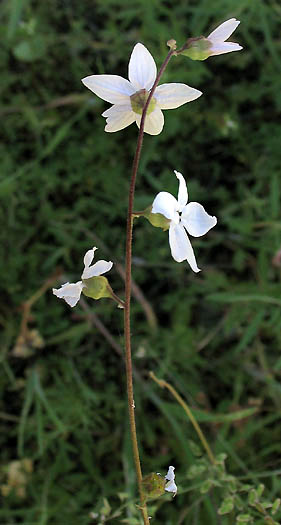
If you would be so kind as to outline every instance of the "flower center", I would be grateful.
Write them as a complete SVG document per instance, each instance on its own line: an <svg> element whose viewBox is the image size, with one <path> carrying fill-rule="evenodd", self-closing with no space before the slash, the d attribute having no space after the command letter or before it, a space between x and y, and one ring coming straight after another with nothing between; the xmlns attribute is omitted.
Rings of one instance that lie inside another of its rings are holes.
<svg viewBox="0 0 281 525"><path fill-rule="evenodd" d="M144 89L142 89L130 96L132 110L136 113L141 115L146 102L149 96L149 92ZM153 96L152 98L147 109L147 115L149 115L155 108L156 104L156 100Z"/></svg>

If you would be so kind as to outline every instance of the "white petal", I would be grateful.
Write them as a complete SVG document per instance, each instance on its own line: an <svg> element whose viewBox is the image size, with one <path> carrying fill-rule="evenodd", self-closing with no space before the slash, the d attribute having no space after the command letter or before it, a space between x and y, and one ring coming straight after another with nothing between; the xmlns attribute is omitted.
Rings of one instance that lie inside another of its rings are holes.
<svg viewBox="0 0 281 525"><path fill-rule="evenodd" d="M231 18L218 26L213 32L211 32L207 39L212 41L213 42L222 42L226 40L234 31L238 26L241 22L235 19L236 18Z"/></svg>
<svg viewBox="0 0 281 525"><path fill-rule="evenodd" d="M157 100L161 109L173 109L177 108L186 103L194 100L201 96L202 92L189 86L185 84L178 83L162 84L156 88L154 96Z"/></svg>
<svg viewBox="0 0 281 525"><path fill-rule="evenodd" d="M177 486L175 482L171 481L167 483L165 487L165 491L174 493L176 496L177 490Z"/></svg>
<svg viewBox="0 0 281 525"><path fill-rule="evenodd" d="M169 240L172 256L177 262L181 262L186 259L195 273L199 272L200 270L197 265L194 253L190 242L182 224L177 224L171 223L169 230Z"/></svg>
<svg viewBox="0 0 281 525"><path fill-rule="evenodd" d="M92 75L82 79L82 83L93 92L98 96L104 100L113 104L123 104L130 103L129 97L135 92L135 90L131 83L127 80L117 75Z"/></svg>
<svg viewBox="0 0 281 525"><path fill-rule="evenodd" d="M171 466L170 465L167 473L165 477L166 480L169 481L174 481L175 477L174 471L175 469L175 467Z"/></svg>
<svg viewBox="0 0 281 525"><path fill-rule="evenodd" d="M152 135L156 135L160 134L163 128L164 124L164 116L160 108L156 107L153 112L148 115L146 115L145 122L144 131L149 134ZM141 115L135 114L135 116L138 127L140 127Z"/></svg>
<svg viewBox="0 0 281 525"><path fill-rule="evenodd" d="M187 189L186 182L182 174L181 173L174 170L174 172L179 181L178 200L178 211L181 212L187 203L188 199L188 194Z"/></svg>
<svg viewBox="0 0 281 525"><path fill-rule="evenodd" d="M123 105L116 104L112 106L108 109L103 112L102 115L104 118L113 117L119 114L120 113L128 111L132 111L131 104L129 103L127 104L121 104Z"/></svg>
<svg viewBox="0 0 281 525"><path fill-rule="evenodd" d="M177 486L174 480L175 480L175 476L174 472L175 468L172 466L170 466L168 470L167 474L164 478L168 481L165 487L166 492L170 492L174 493L175 496L177 492Z"/></svg>
<svg viewBox="0 0 281 525"><path fill-rule="evenodd" d="M101 114L104 117L106 117L106 121L105 132L115 132L123 129L131 124L135 121L135 115L132 110L131 105L125 104L127 105L114 105L110 108Z"/></svg>
<svg viewBox="0 0 281 525"><path fill-rule="evenodd" d="M156 78L157 72L155 61L150 53L144 45L138 42L135 46L132 52L129 63L128 74L129 79L136 91L143 89L150 90Z"/></svg>
<svg viewBox="0 0 281 525"><path fill-rule="evenodd" d="M64 299L71 307L74 307L77 303L79 301L82 290L84 286L82 282L83 281L80 281L76 283L66 283L62 285L60 289L57 289L53 288L53 294L60 298Z"/></svg>
<svg viewBox="0 0 281 525"><path fill-rule="evenodd" d="M89 267L91 264L93 260L95 251L97 250L97 247L94 247L94 248L87 251L84 257L84 265L85 267Z"/></svg>
<svg viewBox="0 0 281 525"><path fill-rule="evenodd" d="M204 235L212 228L217 224L217 219L215 216L211 216L207 213L202 205L196 202L191 202L186 205L182 212L181 221L188 232L191 236L198 237Z"/></svg>
<svg viewBox="0 0 281 525"><path fill-rule="evenodd" d="M175 222L179 222L179 216L177 212L178 207L178 203L174 196L167 192L160 192L155 198L152 205L152 213L159 213L163 215L167 218Z"/></svg>
<svg viewBox="0 0 281 525"><path fill-rule="evenodd" d="M99 276L110 270L114 264L110 261L108 262L104 260L100 260L92 266L88 268L85 268L82 274L81 278L84 279L88 279L95 276Z"/></svg>
<svg viewBox="0 0 281 525"><path fill-rule="evenodd" d="M213 44L209 50L211 54L209 55L212 56L219 55L235 51L238 51L243 49L243 47L236 43L230 42L224 42L220 43L217 43Z"/></svg>

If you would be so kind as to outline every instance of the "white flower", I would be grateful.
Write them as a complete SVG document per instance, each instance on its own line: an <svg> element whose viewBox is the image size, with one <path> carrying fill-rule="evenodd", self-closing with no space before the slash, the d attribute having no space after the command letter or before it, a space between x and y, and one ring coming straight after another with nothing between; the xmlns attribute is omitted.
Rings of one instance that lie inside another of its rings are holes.
<svg viewBox="0 0 281 525"><path fill-rule="evenodd" d="M123 129L136 121L139 128L143 108L156 78L157 72L155 61L150 53L144 45L137 43L132 52L129 63L128 74L129 80L123 78L117 75L92 75L82 79L83 84L101 98L114 105L102 114L106 119L105 131L110 132L118 131ZM171 83L169 84L163 84L157 87L148 108L145 121L144 131L149 134L156 135L161 132L164 124L164 117L161 109L174 109L201 96L202 92L185 84L179 83Z"/></svg>
<svg viewBox="0 0 281 525"><path fill-rule="evenodd" d="M231 18L218 26L207 38L208 41L211 45L208 50L209 52L209 56L213 56L240 50L243 49L239 44L231 42L225 42L235 30L241 22L233 18Z"/></svg>
<svg viewBox="0 0 281 525"><path fill-rule="evenodd" d="M187 205L188 197L186 183L184 178L181 173L174 171L175 174L179 181L178 200L168 192L160 192L155 198L152 205L152 213L160 213L170 220L169 235L169 240L172 257L178 262L187 261L195 273L200 271L197 265L194 253L189 239L185 230L191 235L195 237L201 236L207 233L210 229L216 225L217 221L216 217L208 215L203 206L196 202L191 202Z"/></svg>
<svg viewBox="0 0 281 525"><path fill-rule="evenodd" d="M167 492L171 492L174 493L174 497L176 495L177 491L177 486L175 483L175 475L174 473L175 467L171 466L170 465L166 476L165 477L166 481L167 479L167 485L166 483L165 489Z"/></svg>
<svg viewBox="0 0 281 525"><path fill-rule="evenodd" d="M91 266L96 248L95 246L93 249L87 251L84 257L84 269L82 274L81 279L87 279L91 278L95 276L99 276L110 270L114 264L110 261L100 260ZM72 307L76 306L80 298L82 290L87 285L81 281L76 282L78 283L67 283L62 285L60 289L53 288L53 294L60 298L64 299L68 304Z"/></svg>

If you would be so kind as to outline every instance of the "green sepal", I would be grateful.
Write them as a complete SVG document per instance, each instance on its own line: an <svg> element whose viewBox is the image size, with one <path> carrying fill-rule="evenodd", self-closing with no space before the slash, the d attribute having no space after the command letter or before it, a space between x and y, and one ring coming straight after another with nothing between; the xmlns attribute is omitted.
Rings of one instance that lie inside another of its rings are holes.
<svg viewBox="0 0 281 525"><path fill-rule="evenodd" d="M207 59L211 55L210 51L211 43L205 37L201 37L197 39L191 39L184 45L182 49L177 52L178 55L181 54L188 57L193 60L197 60L202 61Z"/></svg>
<svg viewBox="0 0 281 525"><path fill-rule="evenodd" d="M92 298L96 300L101 298L112 297L112 290L110 286L106 277L102 276L95 276L88 279L83 279L83 284L87 285L82 289L82 293L88 297Z"/></svg>
<svg viewBox="0 0 281 525"><path fill-rule="evenodd" d="M142 481L142 486L144 494L146 500L159 498L161 496L165 493L165 489L166 481L160 474L152 473L144 477Z"/></svg>
<svg viewBox="0 0 281 525"><path fill-rule="evenodd" d="M159 213L153 213L151 212L152 208L152 204L142 212L138 214L134 215L137 217L140 216L144 216L154 227L158 227L163 229L163 231L165 231L169 229L171 221L168 219L163 215Z"/></svg>

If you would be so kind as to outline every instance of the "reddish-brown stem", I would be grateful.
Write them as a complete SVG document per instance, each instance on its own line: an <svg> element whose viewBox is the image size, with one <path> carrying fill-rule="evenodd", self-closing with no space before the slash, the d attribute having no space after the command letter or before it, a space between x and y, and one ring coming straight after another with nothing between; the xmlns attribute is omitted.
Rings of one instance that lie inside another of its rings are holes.
<svg viewBox="0 0 281 525"><path fill-rule="evenodd" d="M124 328L125 344L125 355L127 384L128 404L130 425L132 445L140 499L140 507L145 525L149 525L149 521L145 499L142 486L142 475L138 445L134 410L135 410L133 387L131 347L130 309L131 291L131 275L132 253L133 208L134 200L135 186L143 140L145 119L148 107L160 79L170 59L175 52L171 49L160 68L145 105L143 109L136 149L132 168L132 172L129 191L127 223L126 244L126 265L125 288Z"/></svg>

